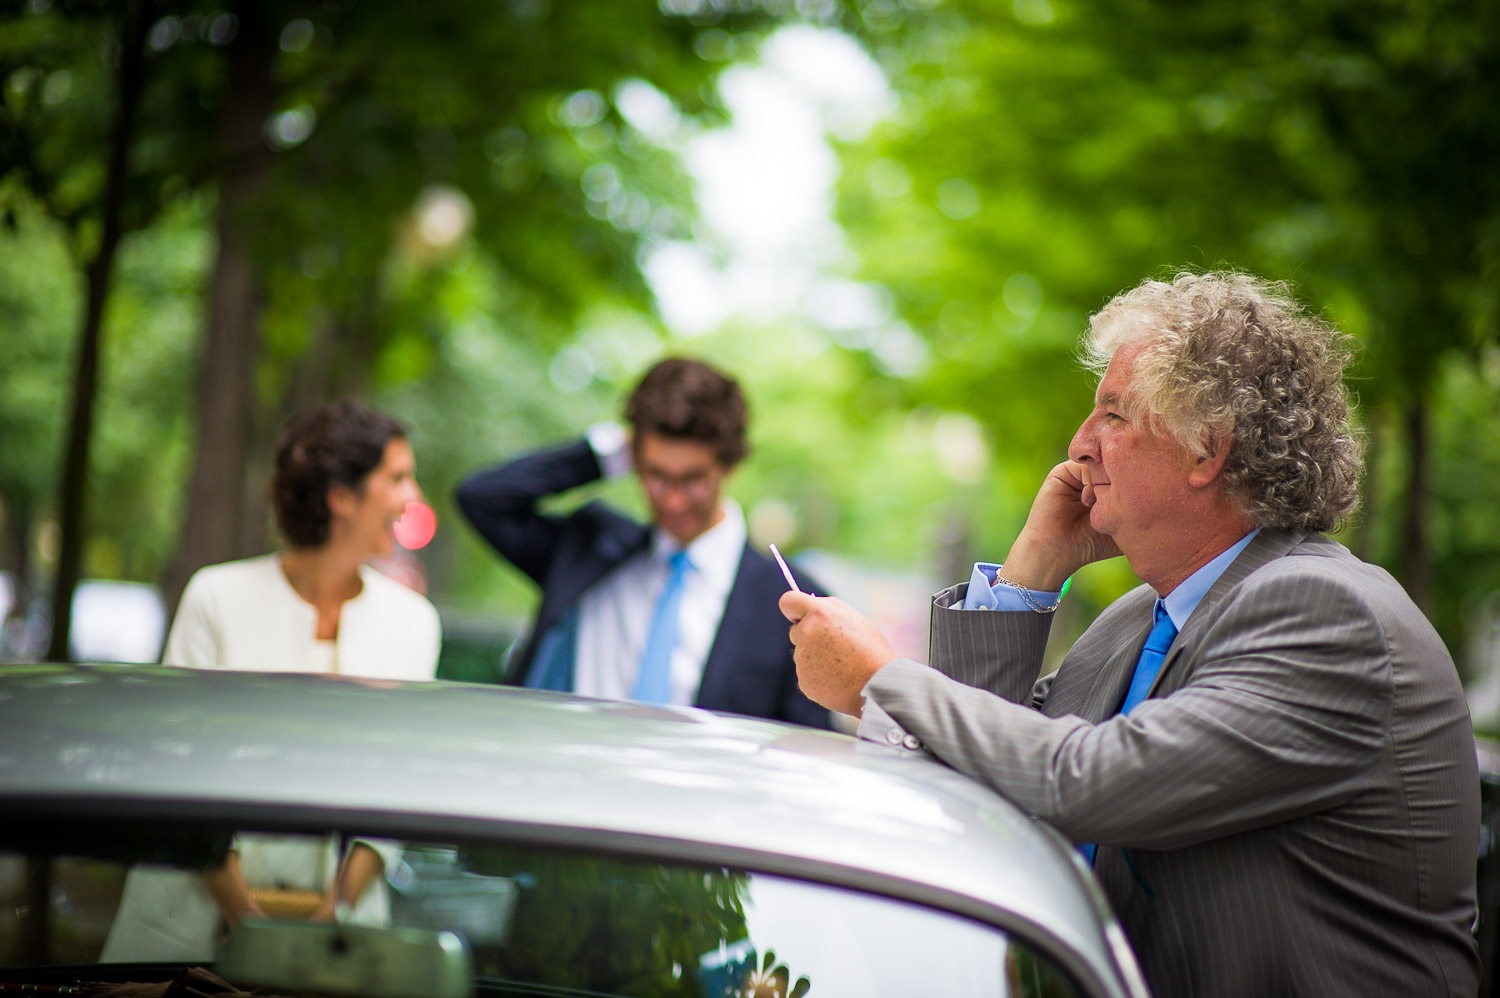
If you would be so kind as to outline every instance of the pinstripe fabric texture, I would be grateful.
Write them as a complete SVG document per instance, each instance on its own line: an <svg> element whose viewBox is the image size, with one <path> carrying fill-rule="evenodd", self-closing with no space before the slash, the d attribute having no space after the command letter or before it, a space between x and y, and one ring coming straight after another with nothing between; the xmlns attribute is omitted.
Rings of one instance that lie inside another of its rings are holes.
<svg viewBox="0 0 1500 998"><path fill-rule="evenodd" d="M1472 936L1478 825L1478 777L1469 718L1452 660L1432 628L1393 578L1322 536L1262 531L1210 590L1169 650L1150 696L1128 716L1113 716L1150 627L1155 593L1143 586L1108 607L1068 653L1050 683L1034 684L1048 625L1037 614L950 612L957 589L938 594L933 614L932 668L899 659L869 682L861 733L893 723L918 736L931 752L1079 840L1100 843L1095 867L1157 996L1377 996L1474 995L1478 984L1478 956Z"/></svg>

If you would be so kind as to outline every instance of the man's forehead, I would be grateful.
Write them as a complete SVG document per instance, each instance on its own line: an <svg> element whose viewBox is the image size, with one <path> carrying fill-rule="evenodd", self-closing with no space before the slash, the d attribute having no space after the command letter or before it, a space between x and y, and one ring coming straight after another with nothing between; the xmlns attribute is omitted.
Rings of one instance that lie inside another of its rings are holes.
<svg viewBox="0 0 1500 998"><path fill-rule="evenodd" d="M671 472L682 473L701 469L711 471L718 466L717 454L711 445L697 440L667 437L657 434L647 433L640 439L638 452L636 456L637 464Z"/></svg>
<svg viewBox="0 0 1500 998"><path fill-rule="evenodd" d="M1137 344L1132 343L1121 346L1113 355L1095 391L1096 404L1101 407L1119 406L1129 390L1131 379L1135 372L1136 358L1139 348Z"/></svg>
<svg viewBox="0 0 1500 998"><path fill-rule="evenodd" d="M1123 377L1119 376L1111 369L1096 387L1095 396L1096 408L1117 408L1124 404L1124 400L1128 392L1128 385Z"/></svg>

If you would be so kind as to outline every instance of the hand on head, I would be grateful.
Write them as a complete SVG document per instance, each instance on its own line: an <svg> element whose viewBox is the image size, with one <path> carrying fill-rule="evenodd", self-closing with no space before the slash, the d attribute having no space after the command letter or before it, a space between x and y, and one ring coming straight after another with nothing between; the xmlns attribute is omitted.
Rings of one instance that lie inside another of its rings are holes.
<svg viewBox="0 0 1500 998"><path fill-rule="evenodd" d="M875 625L841 600L788 591L781 596L778 607L791 623L790 638L794 645L799 687L806 696L827 708L858 717L863 705L861 690L872 675L897 655Z"/></svg>
<svg viewBox="0 0 1500 998"><path fill-rule="evenodd" d="M1084 565L1118 556L1121 552L1111 537L1095 530L1090 521L1090 510L1096 501L1091 466L1070 460L1054 467L1046 477L1033 503L1024 527L1006 559L1002 573L1007 579L1040 591L1055 592L1069 576Z"/></svg>

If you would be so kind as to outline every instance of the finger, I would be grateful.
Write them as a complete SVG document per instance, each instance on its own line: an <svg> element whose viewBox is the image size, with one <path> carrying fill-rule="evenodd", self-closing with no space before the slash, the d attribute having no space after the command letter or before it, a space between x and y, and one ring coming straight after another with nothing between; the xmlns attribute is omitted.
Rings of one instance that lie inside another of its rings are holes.
<svg viewBox="0 0 1500 998"><path fill-rule="evenodd" d="M779 609L790 623L795 624L801 621L814 607L818 598L811 595L788 590L782 594L778 602Z"/></svg>
<svg viewBox="0 0 1500 998"><path fill-rule="evenodd" d="M1097 500L1097 494L1091 482L1085 485L1080 495L1080 501L1085 508L1091 508Z"/></svg>
<svg viewBox="0 0 1500 998"><path fill-rule="evenodd" d="M1058 464L1054 470L1053 477L1073 491L1078 492L1086 488L1089 483L1089 467L1081 462L1069 460Z"/></svg>

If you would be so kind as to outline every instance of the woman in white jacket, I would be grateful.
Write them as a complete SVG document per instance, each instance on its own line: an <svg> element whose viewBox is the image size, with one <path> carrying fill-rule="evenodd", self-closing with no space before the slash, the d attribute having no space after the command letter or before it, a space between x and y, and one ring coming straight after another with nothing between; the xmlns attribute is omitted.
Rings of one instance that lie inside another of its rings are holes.
<svg viewBox="0 0 1500 998"><path fill-rule="evenodd" d="M322 673L379 680L429 680L435 675L440 639L438 612L424 597L369 567L368 562L394 553L394 526L409 503L420 498L411 446L400 423L353 400L340 400L291 421L278 441L270 499L277 525L289 547L280 553L203 568L186 586L163 655L163 664L249 671ZM223 865L199 877L168 868L134 867L100 960L211 960L221 920L231 929L243 918L267 914L253 889L269 885L315 892L323 898L308 918L331 919L342 905L356 922L383 921L389 909L380 872L400 848L394 843L356 840L341 860L331 842L281 836L241 835Z"/></svg>

